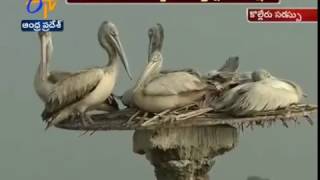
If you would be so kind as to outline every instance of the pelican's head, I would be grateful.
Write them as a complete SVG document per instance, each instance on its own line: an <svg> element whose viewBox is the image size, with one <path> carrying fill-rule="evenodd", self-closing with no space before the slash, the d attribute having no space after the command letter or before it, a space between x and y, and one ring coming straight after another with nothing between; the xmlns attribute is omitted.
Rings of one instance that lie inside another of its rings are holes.
<svg viewBox="0 0 320 180"><path fill-rule="evenodd" d="M164 31L162 25L159 23L149 29L148 32L149 41L148 54L148 61L150 60L152 53L156 51L160 51L161 52L163 44L164 36Z"/></svg>
<svg viewBox="0 0 320 180"><path fill-rule="evenodd" d="M53 51L52 36L50 32L39 32L38 35L40 39L41 47L41 64L42 64L40 68L40 72L42 75L42 79L46 78L47 74L47 67L48 63L51 59L52 53Z"/></svg>
<svg viewBox="0 0 320 180"><path fill-rule="evenodd" d="M119 32L117 28L112 22L108 21L104 21L100 26L98 33L98 39L100 44L108 53L111 58L118 56L123 64L128 75L131 80L132 78L132 76L130 71L129 68L128 62L122 45L119 36Z"/></svg>
<svg viewBox="0 0 320 180"><path fill-rule="evenodd" d="M261 70L257 70L252 72L251 77L253 81L258 81L267 79L272 78L274 77L266 70L262 69Z"/></svg>

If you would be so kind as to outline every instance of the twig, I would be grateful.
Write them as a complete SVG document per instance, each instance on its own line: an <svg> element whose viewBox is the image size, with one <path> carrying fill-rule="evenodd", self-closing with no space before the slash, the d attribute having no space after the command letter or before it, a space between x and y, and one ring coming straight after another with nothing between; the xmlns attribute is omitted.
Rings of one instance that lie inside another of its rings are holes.
<svg viewBox="0 0 320 180"><path fill-rule="evenodd" d="M213 110L212 108L203 108L205 109L201 109L189 112L189 113L182 114L177 116L176 119L178 121L185 120L193 117L198 116L202 114L206 113Z"/></svg>
<svg viewBox="0 0 320 180"><path fill-rule="evenodd" d="M158 114L157 114L153 117L148 120L142 124L140 125L143 126L147 126L153 122L154 121L158 119L167 113L171 111L170 110L171 109L166 110Z"/></svg>
<svg viewBox="0 0 320 180"><path fill-rule="evenodd" d="M125 124L131 116L137 112L133 109L126 109L111 113L93 115L93 119L96 123L84 126L79 119L71 120L66 120L55 126L59 128L71 130L98 130L102 131L109 130L127 130L148 129L152 129L160 127L180 127L203 126L211 126L224 124L233 125L237 124L242 128L244 123L248 124L252 123L252 127L256 125L264 125L266 122L266 127L270 127L275 121L283 119L287 122L291 120L299 124L298 117L305 117L308 122L313 125L310 115L317 110L317 106L313 105L300 104L294 107L289 107L290 114L288 114L288 110L279 110L267 112L259 112L259 116L241 117L235 117L222 113L216 113L207 108L194 110L186 109L179 112L173 111L169 112L147 126L142 126L143 122L145 118L141 117L135 117L141 120L135 124L131 124L127 126ZM175 121L171 120L179 119Z"/></svg>
<svg viewBox="0 0 320 180"><path fill-rule="evenodd" d="M288 124L285 122L285 119L281 118L282 124L287 128L289 128Z"/></svg>
<svg viewBox="0 0 320 180"><path fill-rule="evenodd" d="M308 123L312 126L314 125L314 124L310 116L308 115L303 116L305 117Z"/></svg>

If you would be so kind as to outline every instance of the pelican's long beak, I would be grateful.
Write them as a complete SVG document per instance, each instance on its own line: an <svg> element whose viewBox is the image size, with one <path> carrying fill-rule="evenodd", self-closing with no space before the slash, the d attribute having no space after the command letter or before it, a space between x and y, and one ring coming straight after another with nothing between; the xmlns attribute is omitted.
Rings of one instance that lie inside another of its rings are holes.
<svg viewBox="0 0 320 180"><path fill-rule="evenodd" d="M50 61L51 62L53 52L53 48L52 37L50 33L47 38L46 49L46 58L47 56L46 61L47 65Z"/></svg>
<svg viewBox="0 0 320 180"><path fill-rule="evenodd" d="M116 46L116 51L117 49L118 54L120 57L121 61L123 64L128 75L131 80L133 79L132 76L131 72L129 68L129 66L126 55L120 40L118 36L110 38L114 41L114 42Z"/></svg>
<svg viewBox="0 0 320 180"><path fill-rule="evenodd" d="M151 37L152 38L149 38L148 55L148 63L151 59L152 53L156 52L154 51L160 51L161 53L163 43L164 33L162 25L158 23L157 26L153 27L154 32L153 33Z"/></svg>
<svg viewBox="0 0 320 180"><path fill-rule="evenodd" d="M150 62L151 58L150 60L151 56L151 55L153 51L153 44L152 44L154 37L153 36L149 39L148 52L148 61L146 62Z"/></svg>
<svg viewBox="0 0 320 180"><path fill-rule="evenodd" d="M47 42L46 38L44 34L41 34L40 40L41 46L41 62L40 69L41 79L44 80L46 79L47 75L47 69L46 71L47 63Z"/></svg>
<svg viewBox="0 0 320 180"><path fill-rule="evenodd" d="M148 77L149 78L151 77L153 73L157 73L158 72L157 70L159 66L159 62L151 61L146 65L146 66L142 74L137 82L136 87L137 88L142 86L144 82L148 81Z"/></svg>

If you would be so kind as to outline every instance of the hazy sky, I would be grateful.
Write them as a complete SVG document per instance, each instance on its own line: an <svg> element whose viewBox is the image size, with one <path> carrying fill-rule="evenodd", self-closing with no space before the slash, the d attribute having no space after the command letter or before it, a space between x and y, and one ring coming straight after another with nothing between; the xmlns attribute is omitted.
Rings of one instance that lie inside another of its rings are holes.
<svg viewBox="0 0 320 180"><path fill-rule="evenodd" d="M51 69L76 70L91 66L101 65L105 63L105 53L97 43L97 28L103 20L110 20L116 24L134 76L138 76L146 63L147 43L147 28L158 22L162 23L165 29L164 55L165 59L165 67L176 68L193 67L203 72L219 67L230 56L240 56L240 71L249 71L264 67L276 76L292 80L300 84L309 96L307 102L317 103L317 66L317 24L248 24L245 15L247 7L257 7L258 5L139 5L132 6L124 5L92 5L88 6L74 5L66 5L61 0L53 17L65 20L65 32L53 34L54 58ZM78 137L79 133L52 128L46 133L39 117L43 106L33 89L33 79L40 55L39 42L36 33L21 33L20 28L21 19L35 18L26 14L22 1L1 1L0 10L0 19L2 23L0 30L0 69L1 117L0 126L0 179L49 180L66 179L70 180L107 179L154 179L153 168L143 156L132 154L132 132L99 132L91 137ZM316 142L317 128L303 122L300 126L289 125L288 129L279 124L271 128L248 130L240 136L239 145L235 150L219 158L210 174L214 180L245 180L248 175L255 175L275 180L315 180L317 176L317 147ZM282 0L281 5L265 5L275 7L287 6L292 7L316 7L317 0ZM116 94L120 94L132 85L122 68L122 74L115 90Z"/></svg>

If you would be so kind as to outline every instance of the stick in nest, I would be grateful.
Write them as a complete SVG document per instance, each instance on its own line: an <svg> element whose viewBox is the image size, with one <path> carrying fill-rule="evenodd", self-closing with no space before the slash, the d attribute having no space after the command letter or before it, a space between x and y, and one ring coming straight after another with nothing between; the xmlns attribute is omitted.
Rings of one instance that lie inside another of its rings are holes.
<svg viewBox="0 0 320 180"><path fill-rule="evenodd" d="M143 127L151 126L154 125L158 124L159 125L165 123L169 121L173 122L186 120L191 118L194 117L204 114L210 111L212 111L212 108L201 108L203 109L199 109L188 112L182 113L184 114L178 114L178 115L171 113L167 113L171 110L167 111L164 111L161 115L156 117L156 116L150 119L142 124L140 125ZM162 118L162 119L159 118L163 117ZM166 116L164 115L167 114ZM156 121L158 122L155 122Z"/></svg>
<svg viewBox="0 0 320 180"><path fill-rule="evenodd" d="M218 113L213 111L207 112L199 112L202 111L198 106L194 105L189 105L184 108L174 109L161 117L158 117L159 120L151 121L146 129L159 127L163 126L167 126L167 124L161 124L164 122L169 122L168 126L178 127L203 126L209 126L223 124L227 124L235 126L239 125L239 128L242 129L243 125L246 126L250 122L257 122L253 124L255 125L261 121L262 126L267 127L272 126L275 120L282 120L279 118L284 118L288 124L289 120L293 121L297 124L300 124L302 122L297 118L303 117L307 118L305 119L310 125L314 125L309 115L318 110L316 105L299 104L295 106L290 108L291 114L287 110L281 109L269 112L260 112L254 116L246 117L234 117L230 115L223 113ZM99 121L99 125L89 125L89 127L84 127L80 122L79 124L79 119L66 121L60 124L57 124L56 127L64 129L77 130L131 130L139 128L144 128L140 125L144 122L150 120L148 117L136 117L135 119L140 120L137 124L126 127L124 122L127 122L130 117L136 112L134 109L124 109L117 112L95 115L93 117L95 121ZM176 120L176 117L180 117L180 121L176 122L172 122L172 120ZM188 119L185 124L183 119ZM154 116L150 114L150 119Z"/></svg>
<svg viewBox="0 0 320 180"><path fill-rule="evenodd" d="M159 114L154 115L153 117L141 124L141 126L147 126L151 124L152 124L152 122L159 119L160 121L160 118L169 112L170 112L170 109L166 109L168 110L164 110L164 111L159 113Z"/></svg>
<svg viewBox="0 0 320 180"><path fill-rule="evenodd" d="M313 123L311 116L310 118L310 115L306 115L308 114L304 115L304 116L309 124L312 126L314 125L314 121Z"/></svg>
<svg viewBox="0 0 320 180"><path fill-rule="evenodd" d="M128 120L126 123L123 124L128 127L129 126L134 123L133 122L133 120L142 112L139 110L137 110Z"/></svg>

